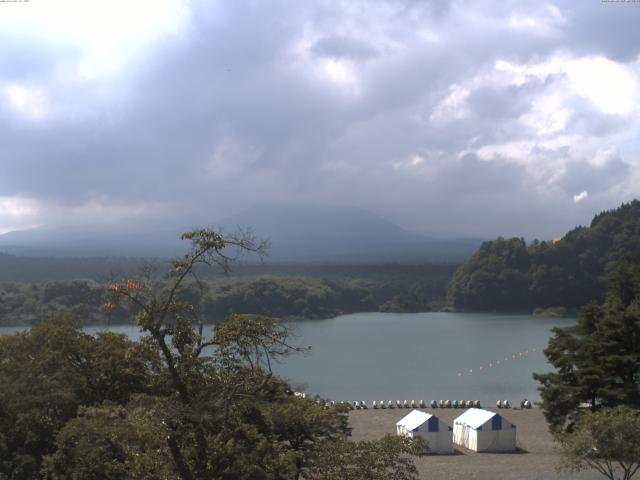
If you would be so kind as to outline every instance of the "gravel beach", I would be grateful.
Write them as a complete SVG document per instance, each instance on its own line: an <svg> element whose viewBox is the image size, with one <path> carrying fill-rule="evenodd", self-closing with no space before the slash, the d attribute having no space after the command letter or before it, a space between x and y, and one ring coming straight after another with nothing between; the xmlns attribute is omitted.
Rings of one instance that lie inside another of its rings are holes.
<svg viewBox="0 0 640 480"><path fill-rule="evenodd" d="M559 461L558 451L548 431L546 422L540 409L521 410L517 409L497 410L489 407L488 410L498 411L505 419L517 426L517 439L518 451L511 453L476 453L455 446L455 453L451 455L426 455L417 459L416 463L419 469L421 479L500 480L542 480L546 479L561 480L596 480L602 478L596 471L590 471L572 475L556 472L555 468ZM370 440L379 438L387 434L395 434L395 423L408 413L411 409L392 409L378 410L353 410L349 416L353 440ZM456 417L463 413L465 409L424 409L429 413L434 414L450 425Z"/></svg>

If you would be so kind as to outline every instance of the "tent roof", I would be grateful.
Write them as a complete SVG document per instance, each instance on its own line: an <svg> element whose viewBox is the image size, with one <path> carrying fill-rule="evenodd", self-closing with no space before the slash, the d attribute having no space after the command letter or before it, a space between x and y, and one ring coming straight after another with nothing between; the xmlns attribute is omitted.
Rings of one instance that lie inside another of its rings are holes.
<svg viewBox="0 0 640 480"><path fill-rule="evenodd" d="M421 425L428 421L433 415L427 413L419 410L413 410L411 412L396 423L397 426L404 426L408 430L413 430L417 428Z"/></svg>
<svg viewBox="0 0 640 480"><path fill-rule="evenodd" d="M454 420L454 424L461 424L466 425L474 429L478 428L484 424L493 417L499 414L483 409L471 408L461 415Z"/></svg>

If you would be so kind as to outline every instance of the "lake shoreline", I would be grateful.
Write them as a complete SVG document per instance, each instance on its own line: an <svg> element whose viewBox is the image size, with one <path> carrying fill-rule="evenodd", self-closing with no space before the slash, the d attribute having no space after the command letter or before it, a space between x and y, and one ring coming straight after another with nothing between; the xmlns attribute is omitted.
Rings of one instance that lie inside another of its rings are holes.
<svg viewBox="0 0 640 480"><path fill-rule="evenodd" d="M420 400L478 400L485 405L495 405L496 400L508 400L516 406L525 398L534 401L539 400L538 385L531 377L534 372L542 373L551 369L543 353L548 344L552 327L572 325L576 320L501 314L479 314L440 312L401 314L371 312L339 316L324 320L302 320L285 322L292 330L292 341L301 346L312 346L305 354L294 354L273 364L274 372L289 382L294 389L335 401L366 401L370 406L373 401ZM145 335L136 324L108 324L101 324L83 327L85 331L92 334L107 330L125 334L134 341ZM29 327L0 328L0 333L9 333L30 328ZM210 322L205 327L205 335L211 335L214 326Z"/></svg>
<svg viewBox="0 0 640 480"><path fill-rule="evenodd" d="M269 317L274 320L287 323L293 323L307 321L316 321L333 320L343 316L368 314L413 315L446 313L466 315L485 315L508 316L528 316L538 318L548 318L569 319L577 317L579 312L576 310L567 310L566 314L560 316L554 315L537 314L531 310L478 311L456 310L444 308L444 309L420 311L404 311L398 312L376 311L368 311L338 312L334 315L330 316L306 317L291 316L281 317ZM113 323L88 323L81 326L85 328L135 326L135 323L117 322ZM0 318L0 329L7 328L29 328L38 323L25 324L21 323L15 324L11 323L3 324ZM225 319L217 318L212 320L208 320L207 323L213 325L221 322Z"/></svg>
<svg viewBox="0 0 640 480"><path fill-rule="evenodd" d="M455 446L454 455L423 455L415 459L420 479L477 480L593 480L601 478L593 472L583 472L574 475L560 474L555 470L560 458L557 445L549 432L542 410L538 408L526 409L498 409L489 406L487 410L496 411L517 428L517 451L512 453L477 453ZM408 413L410 409L398 410L356 410L349 412L349 424L352 429L352 441L379 439L387 434L396 435L395 423ZM422 410L434 415L452 427L455 418L462 414L466 409L429 409Z"/></svg>

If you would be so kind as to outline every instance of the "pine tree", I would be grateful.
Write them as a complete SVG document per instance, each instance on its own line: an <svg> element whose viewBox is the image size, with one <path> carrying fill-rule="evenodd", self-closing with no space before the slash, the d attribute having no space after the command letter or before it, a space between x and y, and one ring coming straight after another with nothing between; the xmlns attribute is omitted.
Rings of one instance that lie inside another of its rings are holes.
<svg viewBox="0 0 640 480"><path fill-rule="evenodd" d="M622 405L640 407L640 258L624 260L610 277L610 292L604 305L588 305L582 309L577 325L566 328L556 328L544 354L557 371L543 374L534 374L534 378L541 383L542 406L552 431L571 430L584 406L595 412L600 408Z"/></svg>

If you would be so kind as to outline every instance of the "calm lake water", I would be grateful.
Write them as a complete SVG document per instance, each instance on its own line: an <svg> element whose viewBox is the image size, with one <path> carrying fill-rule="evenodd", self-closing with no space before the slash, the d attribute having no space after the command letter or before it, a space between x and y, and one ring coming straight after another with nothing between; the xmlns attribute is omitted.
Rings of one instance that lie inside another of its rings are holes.
<svg viewBox="0 0 640 480"><path fill-rule="evenodd" d="M307 385L307 392L336 400L379 400L478 399L487 404L503 398L517 404L523 398L538 399L537 384L532 378L532 373L550 370L543 354L553 326L569 326L576 320L513 315L430 312L415 314L362 313L342 316L326 320L308 320L292 323L298 344L312 346L311 352L291 356L273 368L295 385ZM133 338L140 337L136 327L116 326L109 330L125 333ZM88 332L100 331L105 327L87 327ZM8 333L18 329L2 328L0 333Z"/></svg>

